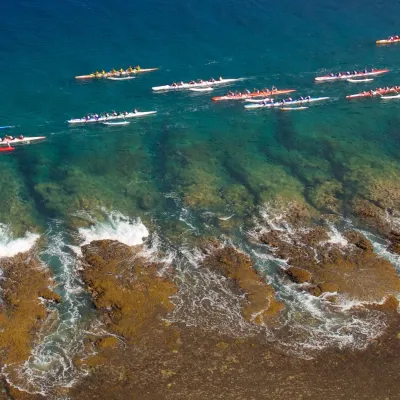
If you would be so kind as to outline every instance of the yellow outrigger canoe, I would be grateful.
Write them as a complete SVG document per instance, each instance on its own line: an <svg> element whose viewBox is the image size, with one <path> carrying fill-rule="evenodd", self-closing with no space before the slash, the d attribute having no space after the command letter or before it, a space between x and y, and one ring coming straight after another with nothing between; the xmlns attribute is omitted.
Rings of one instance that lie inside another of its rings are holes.
<svg viewBox="0 0 400 400"><path fill-rule="evenodd" d="M141 73L154 71L159 69L157 68L151 68L147 69L137 68L133 68L131 69L116 71L115 70L107 72L101 71L103 72L98 72L87 75L76 76L75 78L78 79L97 79L113 77L123 77Z"/></svg>

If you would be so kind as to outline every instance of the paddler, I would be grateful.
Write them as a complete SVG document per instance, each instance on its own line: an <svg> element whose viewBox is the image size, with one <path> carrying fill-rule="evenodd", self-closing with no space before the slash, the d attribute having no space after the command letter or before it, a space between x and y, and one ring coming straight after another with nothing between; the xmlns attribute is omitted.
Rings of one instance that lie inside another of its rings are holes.
<svg viewBox="0 0 400 400"><path fill-rule="evenodd" d="M211 77L210 82L215 82L215 80L216 79L212 78Z"/></svg>
<svg viewBox="0 0 400 400"><path fill-rule="evenodd" d="M277 88L274 86L273 85L271 90L272 92L277 91Z"/></svg>
<svg viewBox="0 0 400 400"><path fill-rule="evenodd" d="M138 64L135 68L136 71L139 71L141 68Z"/></svg>
<svg viewBox="0 0 400 400"><path fill-rule="evenodd" d="M106 73L104 69L103 69L101 73L103 75L107 74Z"/></svg>
<svg viewBox="0 0 400 400"><path fill-rule="evenodd" d="M130 65L129 68L128 67L127 72L134 72L134 70Z"/></svg>
<svg viewBox="0 0 400 400"><path fill-rule="evenodd" d="M138 112L136 108L134 110L133 108L133 113L137 114Z"/></svg>
<svg viewBox="0 0 400 400"><path fill-rule="evenodd" d="M219 78L219 81L222 81L223 79L221 75Z"/></svg>
<svg viewBox="0 0 400 400"><path fill-rule="evenodd" d="M22 135L19 135L18 139L21 140L25 139L23 138L25 137L21 134Z"/></svg>
<svg viewBox="0 0 400 400"><path fill-rule="evenodd" d="M247 89L245 89L246 94L251 94L251 92Z"/></svg>

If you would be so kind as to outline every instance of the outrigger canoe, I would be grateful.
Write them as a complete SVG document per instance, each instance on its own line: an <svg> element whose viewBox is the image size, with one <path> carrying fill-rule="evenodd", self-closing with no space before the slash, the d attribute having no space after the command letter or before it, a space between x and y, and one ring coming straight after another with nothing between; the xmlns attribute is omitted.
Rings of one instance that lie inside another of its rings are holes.
<svg viewBox="0 0 400 400"><path fill-rule="evenodd" d="M375 76L389 72L389 69L378 69L380 70L375 70L368 72L358 72L355 74L353 73L347 74L347 72L343 72L338 75L331 76L329 75L314 78L316 82L324 82L341 80L345 80L349 79L366 77Z"/></svg>
<svg viewBox="0 0 400 400"><path fill-rule="evenodd" d="M313 102L317 102L327 100L330 98L328 97L318 97L320 98L315 98L300 100L288 101L282 102L278 102L263 104L259 103L255 104L244 105L246 109L270 108L276 108L283 107L287 108L288 106L295 105L301 105L308 104Z"/></svg>
<svg viewBox="0 0 400 400"><path fill-rule="evenodd" d="M377 40L376 43L377 44L388 44L400 42L400 38L395 39L394 36L392 39L388 38L388 39Z"/></svg>
<svg viewBox="0 0 400 400"><path fill-rule="evenodd" d="M113 77L121 77L130 76L128 75L143 73L158 70L158 68L151 68L147 69L136 69L120 71L112 71L104 73L94 73L87 75L77 76L74 78L79 79L99 79Z"/></svg>
<svg viewBox="0 0 400 400"><path fill-rule="evenodd" d="M7 139L0 141L0 147L3 148L7 147L10 145L26 144L30 144L30 143L46 139L46 137L44 136L41 136L37 137L25 137L21 139L19 138L15 138L11 140Z"/></svg>
<svg viewBox="0 0 400 400"><path fill-rule="evenodd" d="M193 88L201 88L220 85L228 84L245 79L243 78L233 78L231 79L221 79L210 81L206 81L191 83L179 83L171 85L167 85L155 87L152 88L153 91L157 91L180 90L185 90Z"/></svg>
<svg viewBox="0 0 400 400"><path fill-rule="evenodd" d="M399 88L395 88L385 89L370 91L365 91L357 94L351 95L346 96L347 99L352 99L370 97L374 97L387 94L390 93L395 93L397 94L399 90L400 92L400 86Z"/></svg>
<svg viewBox="0 0 400 400"><path fill-rule="evenodd" d="M214 101L235 100L243 100L255 97L262 97L276 95L291 93L296 91L293 89L285 89L285 90L263 91L255 92L247 94L247 93L242 94L238 94L221 96L213 97L212 100Z"/></svg>
<svg viewBox="0 0 400 400"><path fill-rule="evenodd" d="M107 116L109 117L101 116L97 117L91 116L89 118L85 118L73 119L66 121L70 124L82 124L91 123L106 122L112 120L126 119L152 115L157 113L157 111L148 111L144 112L132 112L124 114L116 115L117 116L111 115Z"/></svg>

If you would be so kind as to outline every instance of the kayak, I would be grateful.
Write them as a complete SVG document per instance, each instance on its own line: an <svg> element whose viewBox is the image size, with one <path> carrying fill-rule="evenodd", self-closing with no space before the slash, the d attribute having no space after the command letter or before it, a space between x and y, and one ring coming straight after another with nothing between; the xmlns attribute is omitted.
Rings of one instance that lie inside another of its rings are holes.
<svg viewBox="0 0 400 400"><path fill-rule="evenodd" d="M197 83L185 83L173 85L167 85L155 87L152 88L153 91L159 91L176 90L185 89L198 88L202 88L212 86L227 84L235 82L241 80L245 79L243 78L238 78L234 79L221 79L213 81L205 81Z"/></svg>
<svg viewBox="0 0 400 400"><path fill-rule="evenodd" d="M376 76L385 73L389 72L389 69L381 69L379 70L372 70L374 71L363 73L365 72L357 72L356 74L352 73L350 74L344 73L340 73L340 75L338 76L331 76L327 75L327 76L316 77L315 80L317 82L323 82L341 80L346 80L350 78L361 77L365 77Z"/></svg>
<svg viewBox="0 0 400 400"><path fill-rule="evenodd" d="M129 80L137 78L133 76L128 76L124 77L118 77L120 78L114 77L108 77L105 79L112 80L116 81Z"/></svg>
<svg viewBox="0 0 400 400"><path fill-rule="evenodd" d="M391 41L391 39L386 39L378 40L377 39L376 44L388 44L400 42L400 38L398 39L394 39L394 37Z"/></svg>
<svg viewBox="0 0 400 400"><path fill-rule="evenodd" d="M124 115L111 116L105 117L106 116L96 118L92 117L92 116L87 119L85 118L73 119L66 121L70 124L79 124L103 122L107 122L111 120L123 119L139 117L155 114L156 114L157 111L148 111L144 112L135 112L127 113Z"/></svg>
<svg viewBox="0 0 400 400"><path fill-rule="evenodd" d="M111 126L119 126L128 125L131 123L128 121L121 121L117 122L103 122L104 125Z"/></svg>
<svg viewBox="0 0 400 400"><path fill-rule="evenodd" d="M212 98L213 101L234 100L243 100L255 97L263 97L273 95L277 95L290 93L296 91L293 89L285 89L285 90L263 91L255 92L247 94L233 95L227 95L223 96L215 97Z"/></svg>
<svg viewBox="0 0 400 400"><path fill-rule="evenodd" d="M212 89L214 88L207 87L205 88L190 88L189 90L196 92L206 92L214 90Z"/></svg>
<svg viewBox="0 0 400 400"><path fill-rule="evenodd" d="M16 145L17 144L29 144L32 142L43 140L47 137L41 136L38 137L24 137L23 139L15 138L12 140L7 140L0 141L0 147L3 148L4 148L10 144Z"/></svg>
<svg viewBox="0 0 400 400"><path fill-rule="evenodd" d="M0 152L9 152L15 150L15 149L16 148L12 147L6 146L8 147L0 147Z"/></svg>
<svg viewBox="0 0 400 400"><path fill-rule="evenodd" d="M113 72L99 73L98 74L94 73L86 75L78 76L74 77L77 79L99 79L112 77L127 76L129 75L154 71L159 69L157 68L151 68L147 69L133 69L132 71L128 71L128 70L122 72L118 71Z"/></svg>
<svg viewBox="0 0 400 400"><path fill-rule="evenodd" d="M390 96L381 96L381 99L389 100L392 99L396 99L400 98L400 94L396 95Z"/></svg>
<svg viewBox="0 0 400 400"><path fill-rule="evenodd" d="M308 104L313 102L317 102L327 100L330 98L328 97L320 97L318 98L313 98L306 100L301 100L287 101L284 103L280 102L264 104L253 104L245 105L246 110L247 109L268 108L288 107L286 106L300 104L300 105L304 104Z"/></svg>
<svg viewBox="0 0 400 400"><path fill-rule="evenodd" d="M283 111L287 111L300 110L304 110L310 108L308 107L281 107L283 108L279 108Z"/></svg>
<svg viewBox="0 0 400 400"><path fill-rule="evenodd" d="M369 97L375 97L380 95L384 95L390 93L398 93L396 89L392 88L390 89L386 89L371 91L365 91L357 94L351 95L346 96L347 99L351 99ZM398 90L400 91L400 87Z"/></svg>
<svg viewBox="0 0 400 400"><path fill-rule="evenodd" d="M365 82L369 82L374 80L371 78L368 79L347 79L347 82L354 83Z"/></svg>

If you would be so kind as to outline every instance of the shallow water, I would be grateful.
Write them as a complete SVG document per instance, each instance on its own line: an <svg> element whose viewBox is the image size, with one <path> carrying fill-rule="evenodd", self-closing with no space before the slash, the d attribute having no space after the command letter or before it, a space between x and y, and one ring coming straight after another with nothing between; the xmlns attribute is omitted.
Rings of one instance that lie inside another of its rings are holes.
<svg viewBox="0 0 400 400"><path fill-rule="evenodd" d="M304 298L296 299L274 274L277 260L260 259L247 234L260 212L258 207L274 199L304 201L323 212L330 208L320 199L323 192L335 200L335 212L347 216L347 204L356 194L365 195L369 184L375 178L397 181L400 176L399 166L398 101L385 102L379 99L346 101L345 95L380 86L398 85L400 81L400 54L398 45L377 47L374 40L396 33L398 4L367 0L361 9L358 2L350 1L344 6L330 0L296 3L287 0L273 3L257 0L244 3L235 0L214 2L153 1L145 3L74 1L59 3L42 0L34 3L20 1L4 4L1 30L5 39L0 46L2 77L1 125L17 125L11 132L29 136L46 135L46 142L19 148L11 154L0 154L0 197L0 255L10 255L9 243L22 249L32 244L33 233L22 239L27 232L37 232L45 238L43 260L50 264L67 299L64 322L69 336L90 307L78 296L67 297L80 286L70 276L76 266L76 254L66 245L82 245L82 232L85 239L122 238L135 245L149 233L159 239L159 247L176 256L183 271L190 263L193 237L214 236L244 248L252 255L258 268L273 276L272 282L279 296L293 305L293 316ZM152 94L151 87L178 81L221 76L247 78L228 89L263 87L295 88L295 95L329 96L330 100L296 113L285 113L280 110L245 110L241 102L212 103L211 97L224 94L228 88L217 88L209 93L180 92ZM65 121L88 113L133 109L158 110L157 115L135 120L127 127L84 126L69 127ZM359 69L388 67L392 72L367 83L355 84L344 82L314 84L313 77L330 72ZM132 66L161 68L128 81L75 81L74 76L99 70ZM316 346L341 331L337 316L316 328ZM378 320L356 327L351 335L334 337L333 344L357 343L357 334L361 335L360 345L369 336L362 331L380 324ZM177 310L175 319L195 322L197 305L193 303L192 314L182 307ZM329 317L309 302L308 315L319 321ZM209 276L198 276L199 281L215 287L219 284ZM223 317L229 332L232 313ZM96 220L95 228L87 227Z"/></svg>

